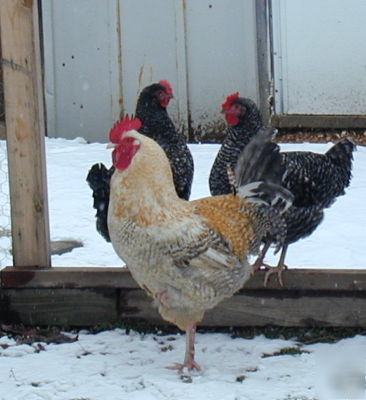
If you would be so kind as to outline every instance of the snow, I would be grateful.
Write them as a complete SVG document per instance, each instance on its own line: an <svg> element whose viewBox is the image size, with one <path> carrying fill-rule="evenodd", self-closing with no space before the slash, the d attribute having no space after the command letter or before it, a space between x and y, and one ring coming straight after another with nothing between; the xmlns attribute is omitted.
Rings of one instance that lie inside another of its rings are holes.
<svg viewBox="0 0 366 400"><path fill-rule="evenodd" d="M101 162L110 167L110 150L106 150L106 143L87 143L82 137L73 140L59 139L46 139L48 187L51 233L52 240L75 239L83 242L84 246L62 255L53 255L52 260L53 266L121 266L121 262L113 250L111 244L105 242L95 229L95 211L92 207L91 191L85 180L88 171L93 163ZM309 237L289 246L286 261L290 267L313 268L363 268L366 255L366 248L359 245L366 240L366 216L364 202L366 195L366 148L359 145L354 158L353 178L345 196L339 197L334 205L326 211L324 220L315 232ZM191 199L209 196L208 176L219 145L209 144L194 144L190 145L195 161L195 176ZM299 150L307 150L324 153L333 143L319 144L281 144L281 148L286 151ZM1 256L1 266L12 265L11 253L3 250ZM4 170L5 156L5 144L2 140L0 144L0 158L3 162L0 171ZM277 263L278 257L269 252L266 260L270 263ZM0 247L7 248L6 238L0 238ZM4 200L0 192L0 212ZM4 191L3 184L0 191ZM10 211L6 209L3 214Z"/></svg>
<svg viewBox="0 0 366 400"><path fill-rule="evenodd" d="M358 383L351 385L344 382L338 390L337 397L321 397L329 400L349 393L347 398L364 399L359 379L364 379L364 354L360 355L360 350L366 348L366 336L345 339L333 344L302 345L301 349L304 353L295 355L274 355L281 349L298 346L294 340L268 339L260 335L252 339L232 338L227 334L197 334L197 358L204 367L202 372L188 373L182 376L165 367L174 364L184 354L184 335L147 335L116 329L95 334L80 332L78 341L66 344L43 344L41 352L38 345L18 345L11 339L4 337L0 339L0 400L121 400L172 399L187 400L204 398L208 400L305 400L320 399L321 390L335 390L334 379L357 379ZM339 363L334 364L334 354ZM352 362L347 362L352 354Z"/></svg>
<svg viewBox="0 0 366 400"><path fill-rule="evenodd" d="M344 339L332 344L305 345L300 348L306 353L294 355L272 355L280 349L297 346L296 340L269 339L259 335L253 339L232 338L229 334L217 333L197 334L196 359L204 368L202 373L187 374L183 379L175 372L163 367L182 361L185 343L184 335L172 335L142 334L116 329L95 334L82 331L77 341L65 344L21 345L6 336L0 337L0 400L38 400L42 399L63 400L179 399L270 400L303 400L343 398L365 398L360 381L352 386L355 392L346 394L346 380L361 377L364 386L366 336ZM100 162L110 165L110 152L104 143L88 143L82 138L71 140L46 138L48 187L51 233L52 240L75 239L83 242L84 246L64 255L51 257L54 266L109 266L120 267L122 263L111 248L96 231L91 192L85 180L88 170L93 163ZM365 236L366 215L363 202L366 197L366 148L359 146L355 156L352 182L347 194L339 199L326 213L325 220L312 236L289 247L287 262L290 267L362 268L366 257ZM209 195L207 180L212 163L219 146L210 144L189 145L194 155L196 171L192 199ZM5 193L8 189L1 172L6 170L6 144L2 140L0 144L0 192L1 228L9 229L6 223L9 206ZM324 153L330 144L282 144L282 150L309 150ZM12 264L7 238L3 236L0 240L1 252L1 267ZM274 263L277 258L270 255L267 260ZM337 363L336 359L342 364L342 375ZM334 392L321 395L322 390ZM262 358L265 353L273 356Z"/></svg>

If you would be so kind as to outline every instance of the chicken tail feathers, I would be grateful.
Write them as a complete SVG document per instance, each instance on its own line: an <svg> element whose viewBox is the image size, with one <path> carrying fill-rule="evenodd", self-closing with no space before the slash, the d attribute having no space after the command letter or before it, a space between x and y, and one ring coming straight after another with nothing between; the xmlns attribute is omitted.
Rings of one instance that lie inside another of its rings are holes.
<svg viewBox="0 0 366 400"><path fill-rule="evenodd" d="M98 163L93 165L89 171L86 179L89 185L93 192L93 200L94 198L93 207L97 210L96 217L96 228L98 232L102 235L107 242L111 242L108 228L107 221L108 211L110 192L110 179L114 171L114 167L112 167L108 170L102 163Z"/></svg>
<svg viewBox="0 0 366 400"><path fill-rule="evenodd" d="M350 138L346 138L341 140L333 146L326 152L326 156L330 158L333 163L346 169L350 171L352 167L353 153L356 149L356 145L354 141Z"/></svg>
<svg viewBox="0 0 366 400"><path fill-rule="evenodd" d="M294 197L292 193L288 190L277 184L273 184L269 182L258 181L260 182L253 182L240 187L237 194L242 198L253 203L266 206L275 208L280 214L285 213L292 204Z"/></svg>
<svg viewBox="0 0 366 400"><path fill-rule="evenodd" d="M243 198L249 201L273 207L281 213L287 210L291 205L293 200L293 196L291 192L281 186L282 180L285 173L285 168L281 161L281 156L279 150L279 146L271 140L276 131L274 128L262 128L254 137L239 156L235 171L236 186L238 187L238 195Z"/></svg>
<svg viewBox="0 0 366 400"><path fill-rule="evenodd" d="M235 169L235 175L237 184L239 187L252 182L262 181L280 184L285 170L281 163L281 158L278 145L271 140L275 136L276 130L273 128L261 128L260 130L252 139L240 154Z"/></svg>

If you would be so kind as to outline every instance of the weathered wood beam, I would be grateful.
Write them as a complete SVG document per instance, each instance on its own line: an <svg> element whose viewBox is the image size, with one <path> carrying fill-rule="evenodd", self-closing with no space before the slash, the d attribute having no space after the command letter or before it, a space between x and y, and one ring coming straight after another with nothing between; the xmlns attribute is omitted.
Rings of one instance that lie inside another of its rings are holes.
<svg viewBox="0 0 366 400"><path fill-rule="evenodd" d="M48 205L46 185L46 171L44 138L45 130L41 66L40 43L38 16L38 0L0 0L0 17L3 73L4 79L5 106L11 209L13 249L14 266L18 267L31 265L43 267L50 266L50 246L48 214Z"/></svg>
<svg viewBox="0 0 366 400"><path fill-rule="evenodd" d="M269 19L268 7L269 7L267 0L255 1L256 19L257 56L258 79L259 101L260 108L263 120L266 125L269 123L271 110L271 102L270 100L271 92L270 50Z"/></svg>
<svg viewBox="0 0 366 400"><path fill-rule="evenodd" d="M99 324L115 323L119 321L142 321L154 325L163 325L167 324L158 313L151 300L142 289L1 289L0 294L0 320L5 323L22 323L27 325L88 326ZM200 326L214 326L218 327L237 326L263 326L270 325L298 327L330 326L335 327L361 327L366 328L366 318L365 307L366 297L365 292L313 291L277 290L253 290L247 289L222 302L215 308L207 312Z"/></svg>
<svg viewBox="0 0 366 400"><path fill-rule="evenodd" d="M262 326L271 325L301 327L311 326L356 327L366 327L366 315L365 308L366 296L365 292L360 293L317 291L319 292L264 290L243 290L230 298L225 300L213 309L206 312L204 319L200 325L221 327L228 326ZM119 318L139 319L156 324L166 324L153 306L152 301L142 290L131 290L125 291L121 290L118 311Z"/></svg>
<svg viewBox="0 0 366 400"><path fill-rule="evenodd" d="M366 117L363 115L320 115L286 114L276 114L271 116L270 123L273 126L277 128L316 128L339 129L366 128Z"/></svg>
<svg viewBox="0 0 366 400"><path fill-rule="evenodd" d="M108 288L135 289L139 287L127 269L121 266L112 268L102 267L67 267L37 268L25 267L21 268L7 267L0 271L0 282L2 288ZM290 269L283 272L284 289L280 286L274 275L265 289L263 285L264 277L263 271L254 274L246 284L243 290L261 290L265 291L274 289L285 292L289 290L305 291L345 291L366 292L366 269L344 269L340 270L330 269Z"/></svg>

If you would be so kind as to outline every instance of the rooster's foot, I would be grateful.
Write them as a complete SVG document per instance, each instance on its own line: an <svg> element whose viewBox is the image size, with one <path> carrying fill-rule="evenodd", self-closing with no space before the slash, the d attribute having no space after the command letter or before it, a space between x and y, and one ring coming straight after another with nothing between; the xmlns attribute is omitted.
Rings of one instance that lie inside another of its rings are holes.
<svg viewBox="0 0 366 400"><path fill-rule="evenodd" d="M276 267L265 265L266 269L267 272L265 273L264 284L265 288L267 286L270 276L274 273L276 273L277 274L279 283L282 288L284 286L282 276L283 271L287 269L287 266L285 265L279 265Z"/></svg>
<svg viewBox="0 0 366 400"><path fill-rule="evenodd" d="M254 275L256 272L261 270L261 267L264 267L265 269L274 268L269 265L261 261L262 262L257 262L256 260L256 262L252 264L251 269L251 275Z"/></svg>
<svg viewBox="0 0 366 400"><path fill-rule="evenodd" d="M178 373L182 374L185 368L187 368L189 372L194 370L197 371L202 371L202 369L200 365L193 360L181 364L182 363L177 363L171 366L166 367L167 369L176 370L177 370Z"/></svg>

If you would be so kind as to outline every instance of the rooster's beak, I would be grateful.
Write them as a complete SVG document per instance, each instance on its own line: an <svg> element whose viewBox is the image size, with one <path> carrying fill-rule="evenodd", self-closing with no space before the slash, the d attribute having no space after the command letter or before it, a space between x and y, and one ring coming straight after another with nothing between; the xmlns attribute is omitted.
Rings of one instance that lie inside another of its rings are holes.
<svg viewBox="0 0 366 400"><path fill-rule="evenodd" d="M112 149L110 148L114 149L116 146L116 144L109 142L111 143L108 143L106 148L108 149Z"/></svg>

